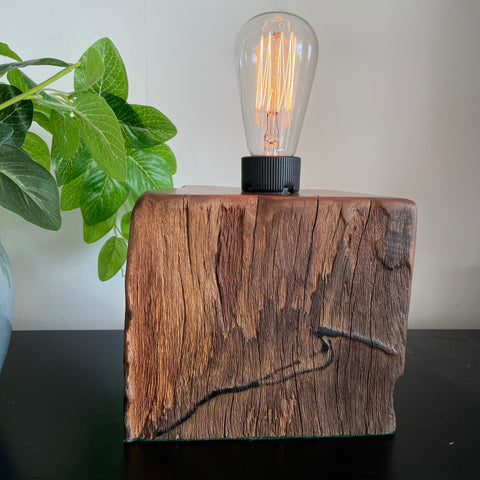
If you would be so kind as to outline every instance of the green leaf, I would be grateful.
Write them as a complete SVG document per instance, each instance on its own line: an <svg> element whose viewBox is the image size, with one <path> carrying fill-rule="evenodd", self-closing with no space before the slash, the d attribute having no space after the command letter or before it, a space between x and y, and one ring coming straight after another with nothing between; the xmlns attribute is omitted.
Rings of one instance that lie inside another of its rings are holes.
<svg viewBox="0 0 480 480"><path fill-rule="evenodd" d="M27 100L23 100L7 107L0 111L0 122L7 124L13 129L13 134L6 142L6 143L20 147L23 143L26 133L30 127L33 117L33 106L31 101ZM22 93L20 90L12 86L4 84L0 84L0 104L1 104Z"/></svg>
<svg viewBox="0 0 480 480"><path fill-rule="evenodd" d="M4 249L0 247L0 271L3 272L3 275L6 280L9 287L11 287L13 283L11 276L11 273L10 266L8 258ZM3 309L3 304L2 307Z"/></svg>
<svg viewBox="0 0 480 480"><path fill-rule="evenodd" d="M105 71L105 66L103 62L102 58L99 53L94 47L90 47L85 53L83 57L82 63L84 70L84 85L80 91L84 91L89 89L103 78Z"/></svg>
<svg viewBox="0 0 480 480"><path fill-rule="evenodd" d="M0 65L0 77L4 75L7 72L14 69L22 68L30 66L45 65L62 67L66 67L70 65L70 64L58 59L50 58L42 58L40 59L36 59L25 61L20 62L16 62Z"/></svg>
<svg viewBox="0 0 480 480"><path fill-rule="evenodd" d="M81 209L84 221L88 225L94 225L107 219L115 213L125 201L128 195L128 189L121 183L110 177L101 169L95 163L89 167L82 186L81 197Z"/></svg>
<svg viewBox="0 0 480 480"><path fill-rule="evenodd" d="M0 123L0 145L6 142L13 134L13 130L9 125L4 123Z"/></svg>
<svg viewBox="0 0 480 480"><path fill-rule="evenodd" d="M126 148L139 149L148 148L171 139L177 132L176 128L168 118L158 110L153 107L138 105L130 105L124 100L108 93L105 98L119 120L125 142Z"/></svg>
<svg viewBox="0 0 480 480"><path fill-rule="evenodd" d="M11 69L7 74L7 78L10 84L16 87L23 92L24 92L36 86L35 82L29 78L26 74L17 69Z"/></svg>
<svg viewBox="0 0 480 480"><path fill-rule="evenodd" d="M80 131L92 154L94 159L100 167L112 177L120 181L124 181L126 174L126 164L124 142L119 125L114 113L103 98L91 93L80 93L74 103L74 113L79 122Z"/></svg>
<svg viewBox="0 0 480 480"><path fill-rule="evenodd" d="M80 175L75 178L71 181L67 183L62 187L61 194L60 206L61 210L66 211L75 209L80 208L81 202L81 191L84 179L84 175Z"/></svg>
<svg viewBox="0 0 480 480"><path fill-rule="evenodd" d="M110 237L99 252L98 263L98 275L101 281L105 281L113 277L121 268L125 262L127 257L127 245L124 239L117 237Z"/></svg>
<svg viewBox="0 0 480 480"><path fill-rule="evenodd" d="M0 55L8 57L21 62L22 61L20 57L14 52L12 51L6 43L0 42Z"/></svg>
<svg viewBox="0 0 480 480"><path fill-rule="evenodd" d="M52 142L51 159L57 182L58 185L60 186L71 181L77 177L85 174L87 170L93 161L93 157L87 146L82 141L79 148L74 156L70 158L63 158L56 143L56 137L54 137Z"/></svg>
<svg viewBox="0 0 480 480"><path fill-rule="evenodd" d="M170 173L172 175L176 174L177 167L176 158L173 152L168 145L164 144L160 144L145 150L155 153L164 159L167 165Z"/></svg>
<svg viewBox="0 0 480 480"><path fill-rule="evenodd" d="M27 132L22 147L31 157L35 161L46 168L48 170L50 170L50 153L49 149L47 145L43 139L37 135L31 132Z"/></svg>
<svg viewBox="0 0 480 480"><path fill-rule="evenodd" d="M98 52L105 68L104 73L100 80L87 90L100 94L110 93L125 100L127 99L128 93L128 82L126 70L122 59L118 51L112 41L107 38L102 38L96 42L84 53L80 59L81 65L75 70L74 77L74 87L77 92L84 89L87 84L88 78L87 67L89 59L88 54L89 50L93 48Z"/></svg>
<svg viewBox="0 0 480 480"><path fill-rule="evenodd" d="M84 223L83 228L83 235L85 243L93 243L97 241L105 235L112 229L116 221L117 216L116 212L113 216L95 225L88 225Z"/></svg>
<svg viewBox="0 0 480 480"><path fill-rule="evenodd" d="M51 124L50 125L49 113L48 116L45 112L35 111L35 103L34 101L34 106L33 121L34 121L49 133L53 134Z"/></svg>
<svg viewBox="0 0 480 480"><path fill-rule="evenodd" d="M166 161L159 155L154 152L143 150L137 150L127 157L127 172L126 183L137 198L146 191L158 189L173 188L173 183L169 168Z"/></svg>
<svg viewBox="0 0 480 480"><path fill-rule="evenodd" d="M129 239L129 235L131 219L132 212L130 211L126 213L122 216L121 223L121 230L122 234L127 240Z"/></svg>
<svg viewBox="0 0 480 480"><path fill-rule="evenodd" d="M0 146L0 205L18 214L28 221L47 229L58 230L61 225L58 188L54 179L46 169L31 159L27 153L18 147L4 144Z"/></svg>
<svg viewBox="0 0 480 480"><path fill-rule="evenodd" d="M56 145L61 156L66 159L72 158L78 150L80 143L80 132L77 121L73 118L67 115L65 115L54 110L51 114L50 119L50 123L53 133Z"/></svg>

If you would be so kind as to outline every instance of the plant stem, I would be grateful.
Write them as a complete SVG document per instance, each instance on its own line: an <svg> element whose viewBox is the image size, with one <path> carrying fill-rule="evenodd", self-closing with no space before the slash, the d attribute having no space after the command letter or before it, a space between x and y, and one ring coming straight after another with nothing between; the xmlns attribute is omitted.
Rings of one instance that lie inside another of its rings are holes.
<svg viewBox="0 0 480 480"><path fill-rule="evenodd" d="M63 69L53 76L29 90L17 96L10 99L4 103L0 104L0 111L22 100L27 100L33 98L36 93L42 90L47 86L69 73L80 66L80 61Z"/></svg>
<svg viewBox="0 0 480 480"><path fill-rule="evenodd" d="M117 225L117 222L115 222L114 225L114 230L115 236L118 236L122 238L123 236L120 230Z"/></svg>
<svg viewBox="0 0 480 480"><path fill-rule="evenodd" d="M40 96L36 96L36 100L39 104L58 110L69 113L73 110L73 109L70 103L60 103L60 99L57 104L57 102L52 102L45 99Z"/></svg>
<svg viewBox="0 0 480 480"><path fill-rule="evenodd" d="M71 103L69 96L69 95L63 92L57 91L50 93L50 95L51 97L61 102L66 103Z"/></svg>

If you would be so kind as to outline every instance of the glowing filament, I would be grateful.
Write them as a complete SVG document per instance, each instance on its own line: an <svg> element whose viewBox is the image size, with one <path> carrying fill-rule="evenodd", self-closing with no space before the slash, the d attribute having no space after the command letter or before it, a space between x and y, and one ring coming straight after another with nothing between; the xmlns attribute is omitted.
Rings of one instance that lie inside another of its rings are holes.
<svg viewBox="0 0 480 480"><path fill-rule="evenodd" d="M258 63L257 68L256 103L256 122L260 127L264 137L264 155L279 155L279 143L280 135L289 124L293 101L296 46L296 36L291 31L288 40L283 33L270 33L266 36L262 35L257 50Z"/></svg>

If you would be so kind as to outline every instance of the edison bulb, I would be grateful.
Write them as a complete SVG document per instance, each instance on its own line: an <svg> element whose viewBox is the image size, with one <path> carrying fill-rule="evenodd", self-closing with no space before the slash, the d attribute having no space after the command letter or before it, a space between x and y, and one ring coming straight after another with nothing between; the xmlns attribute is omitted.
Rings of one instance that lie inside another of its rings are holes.
<svg viewBox="0 0 480 480"><path fill-rule="evenodd" d="M296 191L299 187L300 159L295 154L315 72L318 56L318 42L314 30L306 21L294 14L282 12L267 12L254 17L244 24L238 33L235 48L235 55L246 138L251 157L243 157L242 162L242 188L247 191ZM273 179L259 179L255 177L264 175ZM299 177L295 182L294 176Z"/></svg>

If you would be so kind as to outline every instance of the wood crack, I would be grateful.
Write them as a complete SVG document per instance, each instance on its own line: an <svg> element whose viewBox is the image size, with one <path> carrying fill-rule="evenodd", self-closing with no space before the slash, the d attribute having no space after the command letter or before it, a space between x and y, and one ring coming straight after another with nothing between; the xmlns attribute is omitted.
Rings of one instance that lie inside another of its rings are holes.
<svg viewBox="0 0 480 480"><path fill-rule="evenodd" d="M360 342L365 344L372 348L380 350L389 355L397 355L401 354L397 350L390 346L381 342L381 341L360 335L361 334L350 333L325 327L318 327L315 332L318 337L326 344L324 337L335 338L344 338Z"/></svg>
<svg viewBox="0 0 480 480"><path fill-rule="evenodd" d="M194 406L182 417L170 425L156 433L157 437L165 434L173 430L183 423L195 414L198 408L215 398L222 395L240 393L251 389L255 389L264 386L269 386L279 384L295 377L309 373L315 370L322 370L327 368L333 363L334 357L334 348L332 342L325 342L327 349L330 353L325 363L316 367L310 368L306 368L296 373L294 367L300 363L299 359L286 366L274 370L262 378L243 384L217 389L211 392L200 400L196 402ZM291 370L286 376L284 372ZM322 353L325 353L323 345L322 347Z"/></svg>

